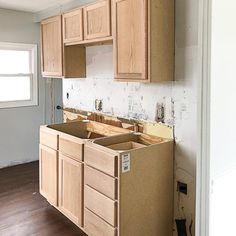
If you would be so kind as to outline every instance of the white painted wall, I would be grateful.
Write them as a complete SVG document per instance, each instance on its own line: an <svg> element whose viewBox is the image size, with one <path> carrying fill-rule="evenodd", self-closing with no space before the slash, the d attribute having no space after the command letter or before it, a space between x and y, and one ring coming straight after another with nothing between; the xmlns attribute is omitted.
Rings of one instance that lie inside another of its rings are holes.
<svg viewBox="0 0 236 236"><path fill-rule="evenodd" d="M186 217L188 226L195 215L195 178L197 141L196 143L197 131L196 129L197 121L198 67L198 1L194 0L176 0L176 69L175 82L168 82L156 84L124 83L113 81L112 57L112 46L99 46L87 48L87 79L67 80L63 81L63 101L65 107L94 111L94 99L102 99L104 107L103 112L109 114L129 118L135 118L153 121L156 120L157 106L163 103L166 109L165 123L170 124L175 124L176 150L176 162L175 166L176 180L185 181L188 185L188 196L181 196L175 195L175 217ZM192 230L192 235L194 235L194 224ZM67 92L70 96L67 100Z"/></svg>
<svg viewBox="0 0 236 236"><path fill-rule="evenodd" d="M233 0L219 1L212 1L212 29L211 84L211 161L211 180L212 184L211 188L210 209L210 236L235 235L236 190L235 186L236 178L236 151L235 147L236 133L236 124L235 120L236 114L235 104L236 98L235 62L236 48L236 29L233 24L236 20L236 2Z"/></svg>
<svg viewBox="0 0 236 236"><path fill-rule="evenodd" d="M4 109L0 109L0 168L21 163L33 161L38 159L39 128L40 124L49 123L51 122L50 108L51 104L50 89L50 83L48 83L39 75L38 79L39 81L39 106ZM0 9L0 41L5 42L27 43L39 45L40 36L39 25L33 22L34 16L33 14L8 10ZM39 64L40 62L40 49L38 52ZM45 105L45 97L46 99L48 105Z"/></svg>

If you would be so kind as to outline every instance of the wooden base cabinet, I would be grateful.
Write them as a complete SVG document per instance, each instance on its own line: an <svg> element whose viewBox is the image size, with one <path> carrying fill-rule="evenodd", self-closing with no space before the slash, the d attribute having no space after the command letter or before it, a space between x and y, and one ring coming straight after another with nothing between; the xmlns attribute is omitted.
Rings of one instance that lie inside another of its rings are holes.
<svg viewBox="0 0 236 236"><path fill-rule="evenodd" d="M59 154L59 208L61 212L77 225L82 226L83 214L83 168L83 164L77 161L73 160L73 159L62 154Z"/></svg>
<svg viewBox="0 0 236 236"><path fill-rule="evenodd" d="M84 231L89 236L172 236L173 206L173 140L161 138L144 134L131 133L127 130L109 126L111 133L107 132L108 126L91 122L74 122L76 123L60 124L41 128L40 133L40 193L57 209ZM92 137L92 131L99 137L91 140L87 137Z"/></svg>
<svg viewBox="0 0 236 236"><path fill-rule="evenodd" d="M85 229L90 236L107 235L129 236L133 235L138 236L172 236L173 204L173 141L159 138L152 138L144 135L128 134L114 137L104 138L99 139L92 142L87 142L85 146L85 182L84 180L85 188L84 202L85 210ZM111 186L110 191L104 190L103 185ZM102 160L104 153L108 154L109 158ZM117 195L113 195L113 189L115 185ZM113 184L117 181L118 185Z"/></svg>

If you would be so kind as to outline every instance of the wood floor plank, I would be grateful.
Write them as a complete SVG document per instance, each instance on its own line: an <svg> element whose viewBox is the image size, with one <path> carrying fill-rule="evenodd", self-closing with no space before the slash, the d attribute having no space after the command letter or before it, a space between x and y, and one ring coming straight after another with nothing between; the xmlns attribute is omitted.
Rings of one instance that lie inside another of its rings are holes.
<svg viewBox="0 0 236 236"><path fill-rule="evenodd" d="M87 236L82 231L48 203L39 193L39 166L38 162L33 162L31 163L25 164L12 167L6 168L0 170L0 236L51 236L55 235L60 236Z"/></svg>

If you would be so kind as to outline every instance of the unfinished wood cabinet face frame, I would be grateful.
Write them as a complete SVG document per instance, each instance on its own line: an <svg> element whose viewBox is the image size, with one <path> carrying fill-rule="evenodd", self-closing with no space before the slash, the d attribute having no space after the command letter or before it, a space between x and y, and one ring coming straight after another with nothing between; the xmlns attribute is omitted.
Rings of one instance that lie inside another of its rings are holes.
<svg viewBox="0 0 236 236"><path fill-rule="evenodd" d="M84 206L102 219L107 222L114 227L118 226L117 225L117 202L109 198L90 187L86 185L84 187Z"/></svg>
<svg viewBox="0 0 236 236"><path fill-rule="evenodd" d="M84 184L87 185L103 194L108 197L114 200L116 200L117 196L117 179L106 174L100 171L86 165L84 167Z"/></svg>
<svg viewBox="0 0 236 236"><path fill-rule="evenodd" d="M84 223L84 227L88 235L101 236L103 235L108 236L117 236L117 229L113 227L109 224L96 215L91 211L85 208L84 215L85 219Z"/></svg>
<svg viewBox="0 0 236 236"><path fill-rule="evenodd" d="M173 142L172 140L144 134L130 133L124 133L121 131L119 135L100 138L85 142L84 163L75 160L70 156L65 155L61 153L58 158L59 166L58 171L59 183L57 187L59 190L59 197L58 195L59 207L52 200L48 201L83 230L90 235L128 236L132 235L141 236L148 234L150 236L162 235L172 236L173 202ZM86 137L85 131L96 131L96 133L107 134L107 125L99 125L95 128L96 122L82 122L81 127L77 127L81 122L73 122L73 123L54 125L50 126L51 128L44 127L40 128L45 132L52 134L67 136L73 141L79 137L69 137L72 134L79 136L78 132L82 132L82 136ZM123 161L124 154L129 156L130 160L130 169L124 172ZM42 156L53 156L57 151L45 146L46 153L39 154ZM45 164L40 156L40 171ZM115 128L113 127L109 133L113 133ZM109 190L105 189L104 185L109 186ZM85 174L82 166L85 165ZM49 166L56 166L54 163ZM51 167L46 169L51 171Z"/></svg>
<svg viewBox="0 0 236 236"><path fill-rule="evenodd" d="M113 26L114 45L113 47L115 79L119 81L140 82L153 82L172 81L174 78L174 10L174 0L112 0Z"/></svg>
<svg viewBox="0 0 236 236"><path fill-rule="evenodd" d="M41 21L41 42L42 48L41 53L42 69L42 73L43 77L56 78L86 78L86 49L81 45L76 45L64 46L62 36L62 15L57 16Z"/></svg>
<svg viewBox="0 0 236 236"><path fill-rule="evenodd" d="M76 161L69 157L60 153L59 156L59 207L60 211L64 214L73 222L77 225L83 226L83 164L77 161Z"/></svg>
<svg viewBox="0 0 236 236"><path fill-rule="evenodd" d="M103 0L101 1L97 1L99 2L84 7L84 36L85 40L89 40L101 38L105 38L111 36L111 7L110 0Z"/></svg>
<svg viewBox="0 0 236 236"><path fill-rule="evenodd" d="M43 145L40 145L39 147L40 173L40 194L44 196L53 206L58 206L58 153L57 151Z"/></svg>
<svg viewBox="0 0 236 236"><path fill-rule="evenodd" d="M60 134L59 137L59 151L63 154L70 157L75 160L78 161L82 162L83 160L83 151L84 141L78 138L71 135L64 134Z"/></svg>
<svg viewBox="0 0 236 236"><path fill-rule="evenodd" d="M110 205L109 213L105 214L101 214L101 209L97 207L96 199L106 205L106 196L102 191L96 192L96 187L91 189L85 184L86 193L85 194L85 213L87 207L91 212L85 216L85 224L92 233L99 232L105 233L108 229L112 233L116 226L118 230L118 236L128 236L132 235L141 236L145 235L154 236L159 235L172 236L173 202L173 141L166 139L140 134L124 134L117 136L99 139L92 142L87 142L85 148L85 155L87 148L101 149L102 152L113 152L118 158L118 164L116 168L118 174L117 178L118 182L117 191L117 210L116 215L112 218L114 210ZM129 157L130 169L124 171L123 164L123 160L124 156ZM114 227L107 229L106 224L107 221ZM113 219L117 218L117 225L113 221L108 220ZM95 223L92 224L90 218L93 218ZM86 157L85 157L85 163L87 166ZM101 172L104 170L99 168ZM97 220L94 216L98 216Z"/></svg>
<svg viewBox="0 0 236 236"><path fill-rule="evenodd" d="M50 18L42 21L41 24L41 35L42 55L41 53L42 61L42 75L45 77L62 77L63 75L63 58L62 37L62 19L61 15L59 16L52 17Z"/></svg>
<svg viewBox="0 0 236 236"><path fill-rule="evenodd" d="M136 80L143 81L147 80L148 70L148 62L147 58L148 54L148 40L147 36L148 30L148 9L148 5L146 0L113 0L112 5L113 19L114 53L114 57L115 79L126 80Z"/></svg>
<svg viewBox="0 0 236 236"><path fill-rule="evenodd" d="M109 43L113 42L114 68L114 76L117 81L128 82L153 82L172 81L174 78L174 0L102 0L79 9L63 14L63 33L64 41L60 48L60 43L63 35L59 36L59 30L62 24L61 16L54 17L43 21L42 28L42 41L46 42L42 46L42 73L44 77L86 78L86 60L85 45L96 45L102 43ZM54 24L54 29L57 29L57 33L51 37L48 29ZM67 46L72 45L83 46L79 48L72 48L64 47L64 43ZM72 33L67 36L67 30ZM58 27L56 20L60 20ZM63 59L59 58L64 55ZM52 44L55 40L56 44ZM58 50L54 49L58 46ZM54 37L55 39L49 39Z"/></svg>
<svg viewBox="0 0 236 236"><path fill-rule="evenodd" d="M83 40L83 10L84 9L80 8L64 14L63 15L62 17L63 21L63 41L65 44L68 43L74 43L79 42Z"/></svg>

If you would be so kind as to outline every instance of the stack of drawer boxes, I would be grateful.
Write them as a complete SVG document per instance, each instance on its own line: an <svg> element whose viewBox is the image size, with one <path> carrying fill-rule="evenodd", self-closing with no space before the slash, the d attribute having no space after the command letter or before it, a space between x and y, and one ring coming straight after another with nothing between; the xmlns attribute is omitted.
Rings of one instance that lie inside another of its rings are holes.
<svg viewBox="0 0 236 236"><path fill-rule="evenodd" d="M85 149L85 185L84 189L85 217L85 231L91 232L98 231L98 227L103 232L97 232L97 236L103 233L103 235L116 235L117 221L117 210L118 198L117 193L118 191L117 186L118 181L117 170L117 154L109 150L104 151L100 148L95 148L88 145Z"/></svg>
<svg viewBox="0 0 236 236"><path fill-rule="evenodd" d="M152 236L167 236L172 235L173 185L173 145L172 141L141 134L130 133L107 138L102 138L86 143L85 148L84 160L85 164L84 199L85 212L84 219L84 227L86 232L90 235L99 236L97 235L141 236L145 235Z"/></svg>

